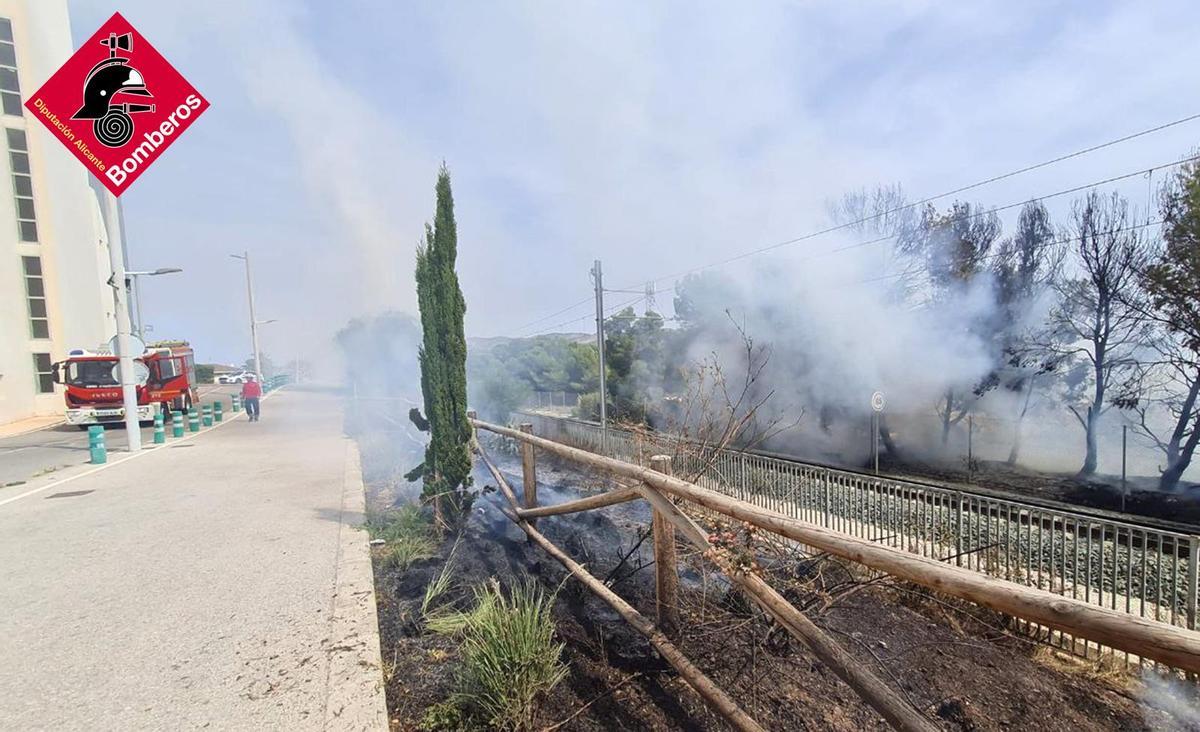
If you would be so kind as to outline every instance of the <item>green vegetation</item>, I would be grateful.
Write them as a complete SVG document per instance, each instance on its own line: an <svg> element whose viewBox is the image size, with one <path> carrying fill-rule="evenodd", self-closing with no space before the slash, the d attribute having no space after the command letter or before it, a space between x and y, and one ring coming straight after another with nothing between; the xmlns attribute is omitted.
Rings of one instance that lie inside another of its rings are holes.
<svg viewBox="0 0 1200 732"><path fill-rule="evenodd" d="M454 732L468 728L467 721L464 717L462 708L456 700L448 700L428 707L423 714L419 728L424 732Z"/></svg>
<svg viewBox="0 0 1200 732"><path fill-rule="evenodd" d="M599 373L597 352L594 343L582 343L559 335L546 335L500 343L487 349L473 349L468 358L468 373L470 377L472 404L478 406L484 419L506 420L512 411L529 403L533 392L558 392L581 393L594 392L598 389Z"/></svg>
<svg viewBox="0 0 1200 732"><path fill-rule="evenodd" d="M539 700L566 676L567 670L560 658L564 645L554 641L554 627L551 615L554 599L532 580L521 582L506 595L494 580L476 590L474 607L470 611L438 614L428 620L427 627L436 632L461 638L459 679L460 689L454 700L472 721L489 728L532 730ZM435 713L439 721L449 716L444 710Z"/></svg>
<svg viewBox="0 0 1200 732"><path fill-rule="evenodd" d="M1139 384L1141 398L1135 408L1139 415L1140 431L1159 447L1167 460L1160 479L1160 489L1174 492L1200 444L1200 164L1193 161L1182 166L1163 188L1159 210L1166 225L1163 231L1164 245L1151 265L1143 272L1142 283L1149 297L1149 314L1163 329L1163 335L1155 344L1158 360ZM1164 428L1153 429L1146 413L1155 407L1169 417Z"/></svg>
<svg viewBox="0 0 1200 732"><path fill-rule="evenodd" d="M399 538L386 544L383 551L384 562L387 566L406 571L414 562L436 556L437 542L432 536L412 536Z"/></svg>
<svg viewBox="0 0 1200 732"><path fill-rule="evenodd" d="M380 539L385 542L380 554L386 566L405 571L416 561L436 556L437 544L429 519L417 505L407 505L387 513L369 515L365 527L372 539Z"/></svg>
<svg viewBox="0 0 1200 732"><path fill-rule="evenodd" d="M456 540L440 572L426 587L421 606L421 616L428 617L438 608L435 604L450 588L453 578L455 554L459 545Z"/></svg>
<svg viewBox="0 0 1200 732"><path fill-rule="evenodd" d="M586 418L597 418L599 413L599 361L595 344L560 335L545 335L505 342L471 355L468 365L472 386L472 402L486 419L505 420L514 409L530 404L532 392L563 392L581 395L576 414ZM682 390L690 337L684 330L664 328L664 319L653 311L638 317L632 308L626 308L606 319L608 415L615 420L646 421L661 404L662 398L674 390Z"/></svg>
<svg viewBox="0 0 1200 732"><path fill-rule="evenodd" d="M361 397L383 396L415 399L417 393L416 374L419 369L417 354L422 335L420 325L412 315L396 311L388 311L376 315L354 318L336 334L335 339L343 353L347 382L353 393Z"/></svg>
<svg viewBox="0 0 1200 732"><path fill-rule="evenodd" d="M408 475L423 477L423 497L437 502L441 517L448 525L457 526L468 516L473 497L469 489L471 483L470 426L467 421L466 343L463 324L465 304L456 272L457 237L449 172L443 165L436 184L436 213L433 225L427 224L424 244L417 250L416 281L422 331L422 345L418 353L425 413L424 417L415 409L409 413L415 426L431 434L423 465Z"/></svg>

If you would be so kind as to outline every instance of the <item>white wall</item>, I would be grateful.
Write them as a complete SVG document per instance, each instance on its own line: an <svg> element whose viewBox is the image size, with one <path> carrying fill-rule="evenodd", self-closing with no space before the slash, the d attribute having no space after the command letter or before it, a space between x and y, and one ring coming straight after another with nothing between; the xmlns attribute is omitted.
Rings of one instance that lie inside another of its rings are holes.
<svg viewBox="0 0 1200 732"><path fill-rule="evenodd" d="M28 142L39 237L37 245L18 241L10 166L6 144L0 165L0 304L0 425L27 417L61 413L65 408L61 393L37 395L32 353L49 352L54 360L62 359L71 348L93 347L107 340L114 333L112 293L105 283L109 275L107 239L100 223L96 195L89 182L90 173L28 112L22 117L0 115L0 126L25 129ZM27 100L74 50L65 0L0 0L0 16L12 20L22 96ZM50 330L49 340L33 340L30 336L25 291L20 259L23 254L41 256L46 290Z"/></svg>

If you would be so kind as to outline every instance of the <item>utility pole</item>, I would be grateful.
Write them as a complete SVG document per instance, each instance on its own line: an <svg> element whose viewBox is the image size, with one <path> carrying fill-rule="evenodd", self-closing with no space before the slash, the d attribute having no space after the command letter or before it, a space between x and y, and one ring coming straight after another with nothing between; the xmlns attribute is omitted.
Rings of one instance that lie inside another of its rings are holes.
<svg viewBox="0 0 1200 732"><path fill-rule="evenodd" d="M121 236L114 236L109 239L110 264L112 273L109 283L113 290L117 330L116 339L119 379L121 388L128 448L130 452L138 452L141 448L141 435L138 414L137 386L133 363L133 341L131 337L131 321L128 303L128 291Z"/></svg>
<svg viewBox="0 0 1200 732"><path fill-rule="evenodd" d="M262 384L263 378L261 364L261 359L257 329L258 322L256 318L253 293L250 262L248 251L244 251L241 255L234 254L229 256L243 260L245 264L247 290L255 373L258 381Z"/></svg>
<svg viewBox="0 0 1200 732"><path fill-rule="evenodd" d="M601 261L596 259L591 273L595 288L596 312L596 327L599 362L599 395L600 417L603 438L606 439L607 431L606 390L606 361L605 356L603 286Z"/></svg>

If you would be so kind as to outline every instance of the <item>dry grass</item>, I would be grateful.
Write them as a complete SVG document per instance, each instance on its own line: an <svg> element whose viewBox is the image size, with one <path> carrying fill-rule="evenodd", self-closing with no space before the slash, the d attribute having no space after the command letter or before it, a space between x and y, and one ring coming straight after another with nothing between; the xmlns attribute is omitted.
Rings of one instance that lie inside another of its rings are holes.
<svg viewBox="0 0 1200 732"><path fill-rule="evenodd" d="M1034 662L1063 673L1079 676L1090 681L1103 684L1120 691L1127 692L1132 691L1136 685L1137 678L1123 658L1114 653L1102 653L1096 658L1084 658L1066 653L1049 645L1040 644L1033 651L1031 655Z"/></svg>

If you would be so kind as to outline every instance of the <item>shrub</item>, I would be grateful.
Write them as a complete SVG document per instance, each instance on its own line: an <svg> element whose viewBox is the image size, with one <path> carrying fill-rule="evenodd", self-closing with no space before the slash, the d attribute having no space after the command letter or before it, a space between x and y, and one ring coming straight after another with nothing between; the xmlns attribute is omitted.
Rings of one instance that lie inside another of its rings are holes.
<svg viewBox="0 0 1200 732"><path fill-rule="evenodd" d="M590 393L582 394L579 398L576 406L573 411L573 416L586 420L599 420L599 392L592 392Z"/></svg>
<svg viewBox="0 0 1200 732"><path fill-rule="evenodd" d="M460 701L487 726L504 729L524 730L532 728L538 701L566 676L566 668L560 659L564 644L554 642L554 628L551 613L555 597L530 580L520 582L506 596L494 580L476 590L476 606L465 613L446 613L428 619L428 627L436 632L461 636L460 654L462 663L459 673Z"/></svg>

